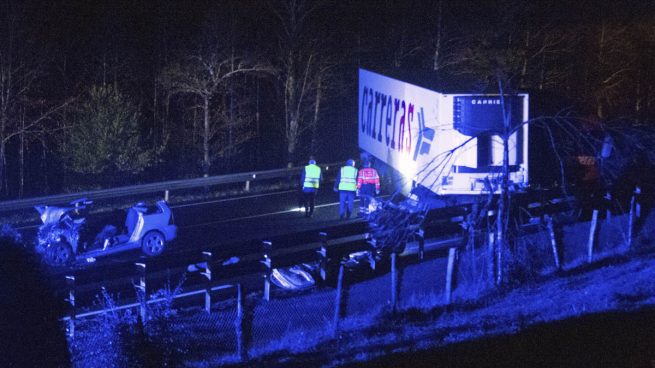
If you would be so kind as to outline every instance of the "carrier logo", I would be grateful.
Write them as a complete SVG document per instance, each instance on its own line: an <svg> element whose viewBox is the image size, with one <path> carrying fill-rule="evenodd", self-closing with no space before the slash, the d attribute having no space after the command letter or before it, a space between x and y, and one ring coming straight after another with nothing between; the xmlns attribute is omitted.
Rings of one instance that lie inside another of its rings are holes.
<svg viewBox="0 0 655 368"><path fill-rule="evenodd" d="M474 105L500 105L502 101L498 98L485 98L487 99L477 98L479 99L475 99L471 100L471 104Z"/></svg>
<svg viewBox="0 0 655 368"><path fill-rule="evenodd" d="M412 147L411 126L414 121L415 104L413 102L400 99L365 86L361 97L360 116L360 125L361 133L383 144L390 149L402 153L410 154Z"/></svg>
<svg viewBox="0 0 655 368"><path fill-rule="evenodd" d="M432 142L435 134L435 130L431 128L427 128L425 125L425 117L424 112L422 107L418 114L418 121L419 127L417 135L417 141L416 146L414 152L413 160L416 161L419 155L425 155L429 154Z"/></svg>

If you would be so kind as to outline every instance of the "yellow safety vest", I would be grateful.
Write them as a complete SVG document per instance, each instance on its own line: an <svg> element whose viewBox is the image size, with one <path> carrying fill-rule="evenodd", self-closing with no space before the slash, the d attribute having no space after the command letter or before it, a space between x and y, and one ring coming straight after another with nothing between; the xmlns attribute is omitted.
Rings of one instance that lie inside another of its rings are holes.
<svg viewBox="0 0 655 368"><path fill-rule="evenodd" d="M313 188L318 189L320 180L321 170L319 166L314 164L310 164L305 166L305 180L304 178L303 188Z"/></svg>
<svg viewBox="0 0 655 368"><path fill-rule="evenodd" d="M357 190L356 180L358 171L357 169L351 166L345 166L341 168L340 176L340 180L338 190L355 191Z"/></svg>

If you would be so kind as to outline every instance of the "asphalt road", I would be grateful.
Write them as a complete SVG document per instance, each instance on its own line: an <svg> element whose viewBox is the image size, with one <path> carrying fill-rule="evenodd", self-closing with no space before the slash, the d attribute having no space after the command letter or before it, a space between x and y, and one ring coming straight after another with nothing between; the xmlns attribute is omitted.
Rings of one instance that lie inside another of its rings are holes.
<svg viewBox="0 0 655 368"><path fill-rule="evenodd" d="M262 251L262 240L273 242L273 253L280 251L287 254L275 261L290 261L315 257L314 251L305 248L304 253L292 253L288 248L298 248L300 244L318 243L320 231L326 231L329 238L366 231L367 223L355 217L348 220L339 220L337 194L330 189L319 191L314 215L307 219L299 206L299 192L294 190L275 193L259 194L173 206L172 210L178 229L178 236L159 257L146 258L136 250L96 258L94 262L79 262L73 266L65 268L48 268L48 276L57 292L63 295L68 291L64 276L75 276L78 292L78 302L83 305L91 302L102 286L114 294L133 295L132 285L139 281L135 262L147 263L148 279L155 280L149 284L149 290L155 290L168 282L175 283L187 269L189 265L202 261L202 251L212 252L213 259L219 262L228 259L239 261L225 270L236 275L246 275L259 271L261 267L257 261ZM124 210L95 215L95 220L110 223L121 223ZM200 282L197 273L188 276L187 283ZM355 201L355 212L359 204ZM36 231L33 227L26 232Z"/></svg>

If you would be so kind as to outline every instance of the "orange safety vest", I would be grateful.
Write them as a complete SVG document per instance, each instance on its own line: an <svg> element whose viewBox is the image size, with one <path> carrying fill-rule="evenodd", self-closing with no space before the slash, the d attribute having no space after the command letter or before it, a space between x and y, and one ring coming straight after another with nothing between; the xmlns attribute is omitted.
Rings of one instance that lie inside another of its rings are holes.
<svg viewBox="0 0 655 368"><path fill-rule="evenodd" d="M376 191L380 191L380 180L377 171L373 168L363 168L359 170L357 180L357 189L360 189L362 185L367 184L375 184Z"/></svg>

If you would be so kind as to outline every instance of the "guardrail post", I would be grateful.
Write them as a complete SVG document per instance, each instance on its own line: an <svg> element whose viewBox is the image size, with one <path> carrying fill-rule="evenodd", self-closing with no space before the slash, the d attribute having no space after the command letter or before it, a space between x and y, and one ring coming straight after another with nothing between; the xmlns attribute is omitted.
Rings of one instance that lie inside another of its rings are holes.
<svg viewBox="0 0 655 368"><path fill-rule="evenodd" d="M449 250L446 279L445 301L447 305L451 303L452 299L453 279L453 275L454 265L456 254L457 248L451 247Z"/></svg>
<svg viewBox="0 0 655 368"><path fill-rule="evenodd" d="M327 275L327 265L328 261L327 252L327 232L319 232L319 236L321 244L321 248L317 252L319 256L319 268L320 276L323 281L326 281Z"/></svg>
<svg viewBox="0 0 655 368"><path fill-rule="evenodd" d="M268 241L262 241L263 253L263 258L260 262L264 265L264 298L266 301L270 301L270 279L272 271L272 261L270 257L270 254L272 250L272 242Z"/></svg>
<svg viewBox="0 0 655 368"><path fill-rule="evenodd" d="M136 288L141 294L142 299L140 305L140 316L143 323L145 324L147 315L147 309L146 311L147 302L146 304L147 298L146 275L146 263L137 262L135 264L137 271L139 275L139 284L135 286Z"/></svg>
<svg viewBox="0 0 655 368"><path fill-rule="evenodd" d="M75 298L75 276L66 276L66 281L69 291L69 295L66 300L69 305L69 315L70 317L68 323L68 335L71 339L75 337L75 321L76 317Z"/></svg>
<svg viewBox="0 0 655 368"><path fill-rule="evenodd" d="M210 314L212 302L211 301L212 274L211 265L212 257L212 253L208 251L203 251L202 253L204 265L205 265L205 270L201 274L206 277L205 300L205 311Z"/></svg>
<svg viewBox="0 0 655 368"><path fill-rule="evenodd" d="M169 190L167 190L169 189L165 190L164 195L164 199L167 203L169 200Z"/></svg>
<svg viewBox="0 0 655 368"><path fill-rule="evenodd" d="M251 180L247 180L245 183L244 191L248 192L249 190L250 192L250 182ZM252 180L253 180L256 179L257 175L258 174L253 173L252 176Z"/></svg>

